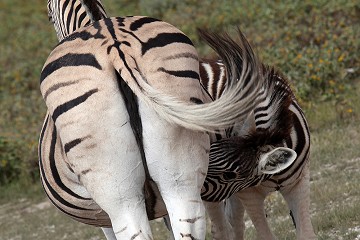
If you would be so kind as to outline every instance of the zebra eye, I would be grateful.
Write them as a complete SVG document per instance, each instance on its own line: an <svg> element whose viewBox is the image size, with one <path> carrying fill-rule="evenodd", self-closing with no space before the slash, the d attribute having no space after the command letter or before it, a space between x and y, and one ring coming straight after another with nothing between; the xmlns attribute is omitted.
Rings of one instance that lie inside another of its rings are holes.
<svg viewBox="0 0 360 240"><path fill-rule="evenodd" d="M232 180L236 178L237 176L238 175L234 172L233 172L227 171L229 172L224 172L223 175L224 180Z"/></svg>

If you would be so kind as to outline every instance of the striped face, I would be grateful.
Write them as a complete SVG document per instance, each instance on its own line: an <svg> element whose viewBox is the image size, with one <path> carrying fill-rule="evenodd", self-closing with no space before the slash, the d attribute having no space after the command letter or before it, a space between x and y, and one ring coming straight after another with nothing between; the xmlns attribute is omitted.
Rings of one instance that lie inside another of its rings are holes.
<svg viewBox="0 0 360 240"><path fill-rule="evenodd" d="M211 145L209 167L206 179L202 191L202 196L203 200L214 202L223 200L229 197L233 194L248 187L253 186L268 178L273 174L277 173L288 167L296 158L296 152L291 149L282 147L276 147L269 145L255 145L253 141L246 137L234 137L223 139L216 142Z"/></svg>
<svg viewBox="0 0 360 240"><path fill-rule="evenodd" d="M260 152L255 148L245 147L246 143L243 138L234 137L232 138L223 139L211 144L209 159L209 167L206 179L202 191L202 196L203 200L214 202L215 201L220 201L226 199L234 193L244 188L255 184L261 180L257 172L257 167L260 157Z"/></svg>

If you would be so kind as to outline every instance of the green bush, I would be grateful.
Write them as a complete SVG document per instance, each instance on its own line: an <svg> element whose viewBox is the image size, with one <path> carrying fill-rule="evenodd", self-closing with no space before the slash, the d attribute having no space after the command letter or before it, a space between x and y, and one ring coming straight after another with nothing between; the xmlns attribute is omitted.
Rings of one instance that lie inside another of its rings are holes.
<svg viewBox="0 0 360 240"><path fill-rule="evenodd" d="M21 156L20 151L21 153L20 147L15 143L11 141L10 141L4 137L0 136L0 185L9 183L15 180L19 179L22 169L23 162L22 161L20 157Z"/></svg>

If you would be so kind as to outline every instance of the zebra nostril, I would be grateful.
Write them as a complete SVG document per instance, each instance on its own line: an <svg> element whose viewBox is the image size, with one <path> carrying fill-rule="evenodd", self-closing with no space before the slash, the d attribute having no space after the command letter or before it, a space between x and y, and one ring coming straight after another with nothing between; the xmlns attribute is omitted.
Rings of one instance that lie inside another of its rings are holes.
<svg viewBox="0 0 360 240"><path fill-rule="evenodd" d="M236 178L237 176L238 175L234 172L224 172L223 175L224 180L232 180Z"/></svg>

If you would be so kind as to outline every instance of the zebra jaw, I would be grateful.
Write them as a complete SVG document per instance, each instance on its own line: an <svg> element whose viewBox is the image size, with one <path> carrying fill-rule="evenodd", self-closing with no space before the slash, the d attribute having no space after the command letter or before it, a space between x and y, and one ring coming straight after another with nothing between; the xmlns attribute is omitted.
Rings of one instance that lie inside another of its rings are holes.
<svg viewBox="0 0 360 240"><path fill-rule="evenodd" d="M289 148L282 147L278 147L267 153L261 155L258 167L259 173L270 174L274 174L279 172L285 169L291 165L295 160L297 156L297 153L293 150Z"/></svg>

